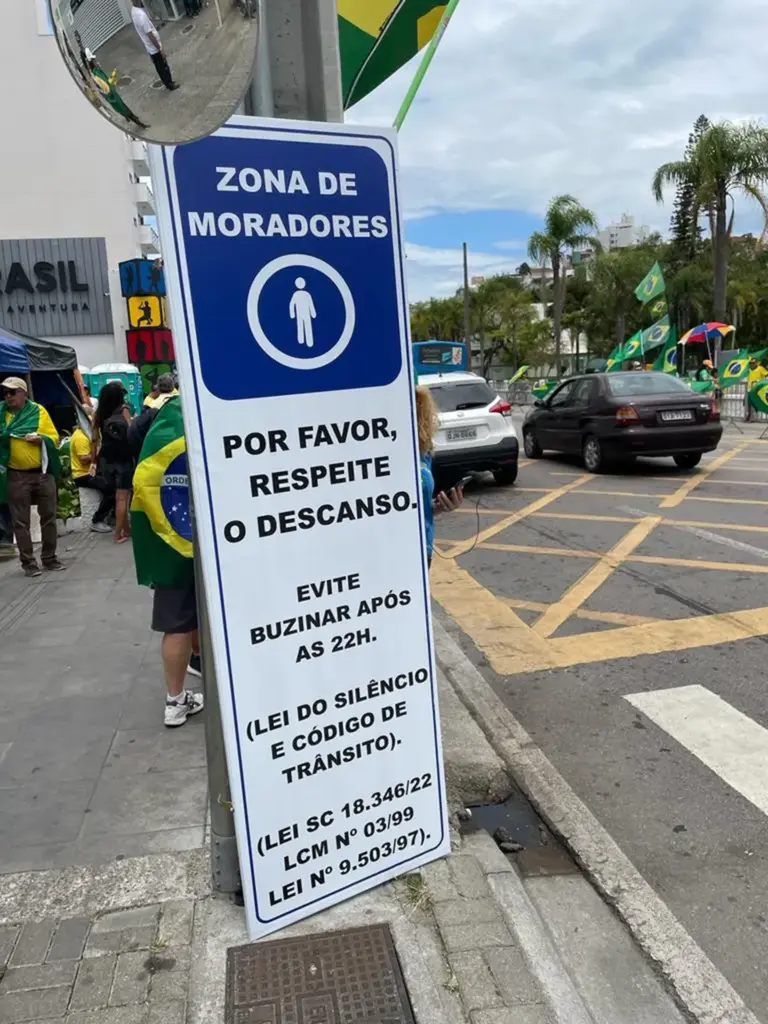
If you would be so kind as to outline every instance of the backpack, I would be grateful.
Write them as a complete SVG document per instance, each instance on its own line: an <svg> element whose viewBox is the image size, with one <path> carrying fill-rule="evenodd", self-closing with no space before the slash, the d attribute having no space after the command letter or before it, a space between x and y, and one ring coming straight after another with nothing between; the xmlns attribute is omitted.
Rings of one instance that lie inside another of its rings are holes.
<svg viewBox="0 0 768 1024"><path fill-rule="evenodd" d="M103 442L102 446L105 457L112 461L128 461L131 457L130 447L128 441L128 426L123 415L122 408L111 415L104 423L102 429Z"/></svg>

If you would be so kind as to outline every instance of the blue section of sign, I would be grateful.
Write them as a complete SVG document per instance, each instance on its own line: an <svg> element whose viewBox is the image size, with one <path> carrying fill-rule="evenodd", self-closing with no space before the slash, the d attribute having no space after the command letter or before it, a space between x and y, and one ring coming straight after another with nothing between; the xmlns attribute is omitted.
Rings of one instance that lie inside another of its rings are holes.
<svg viewBox="0 0 768 1024"><path fill-rule="evenodd" d="M206 387L219 398L230 400L385 386L397 378L402 368L401 329L397 284L400 268L391 215L393 184L387 164L372 147L282 139L213 137L175 149L173 161L201 370ZM265 171L285 176L286 192L264 190ZM320 175L339 183L336 195L320 195ZM347 192L356 189L357 195L341 194L341 175L355 175L345 179ZM254 192L255 170L263 187ZM216 168L235 168L231 178ZM310 194L296 185L300 175ZM256 281L263 269L269 278Z"/></svg>
<svg viewBox="0 0 768 1024"><path fill-rule="evenodd" d="M184 451L176 457L166 469L160 489L160 502L166 517L175 532L184 539L193 542L192 524L189 495L187 455Z"/></svg>

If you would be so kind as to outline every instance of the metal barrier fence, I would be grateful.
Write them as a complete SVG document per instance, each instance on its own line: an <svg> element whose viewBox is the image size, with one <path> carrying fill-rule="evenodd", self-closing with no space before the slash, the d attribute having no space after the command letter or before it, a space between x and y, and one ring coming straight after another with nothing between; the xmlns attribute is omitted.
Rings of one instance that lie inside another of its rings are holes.
<svg viewBox="0 0 768 1024"><path fill-rule="evenodd" d="M723 390L721 398L721 419L726 420L747 422L748 418L751 422L768 422L768 415L750 408L748 417L746 398L747 387L744 382Z"/></svg>

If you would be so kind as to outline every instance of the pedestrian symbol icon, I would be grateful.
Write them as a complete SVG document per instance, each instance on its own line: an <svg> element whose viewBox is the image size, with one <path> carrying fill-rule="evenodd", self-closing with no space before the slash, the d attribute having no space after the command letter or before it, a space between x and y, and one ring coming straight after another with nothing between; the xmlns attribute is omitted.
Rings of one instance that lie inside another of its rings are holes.
<svg viewBox="0 0 768 1024"><path fill-rule="evenodd" d="M270 358L288 368L298 370L312 370L328 366L341 356L348 346L354 333L356 321L356 310L351 290L342 275L330 264L318 258L302 254L289 254L274 259L259 271L250 288L247 303L247 313L250 329L257 343Z"/></svg>
<svg viewBox="0 0 768 1024"><path fill-rule="evenodd" d="M317 315L311 295L306 290L306 280L300 276L295 282L297 290L292 297L290 305L290 317L296 320L297 328L297 340L299 345L305 345L309 348L314 347L313 326L312 321Z"/></svg>

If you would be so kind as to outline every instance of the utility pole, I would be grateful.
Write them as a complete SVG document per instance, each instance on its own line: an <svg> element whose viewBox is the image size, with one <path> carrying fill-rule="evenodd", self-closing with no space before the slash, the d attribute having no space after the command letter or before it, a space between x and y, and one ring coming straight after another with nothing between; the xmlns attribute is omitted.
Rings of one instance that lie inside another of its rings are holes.
<svg viewBox="0 0 768 1024"><path fill-rule="evenodd" d="M463 298L464 302L464 341L467 346L468 360L468 365L471 365L472 351L471 347L470 302L469 282L468 259L468 247L466 241L463 244L463 266L464 288Z"/></svg>
<svg viewBox="0 0 768 1024"><path fill-rule="evenodd" d="M261 0L259 41L253 77L244 101L245 113L256 116L338 122L343 120L337 5L336 0ZM241 886L236 841L215 671L210 641L209 619L203 586L198 586L198 596L203 673L206 701L205 719L211 830L211 853L214 890L223 893L240 894Z"/></svg>

